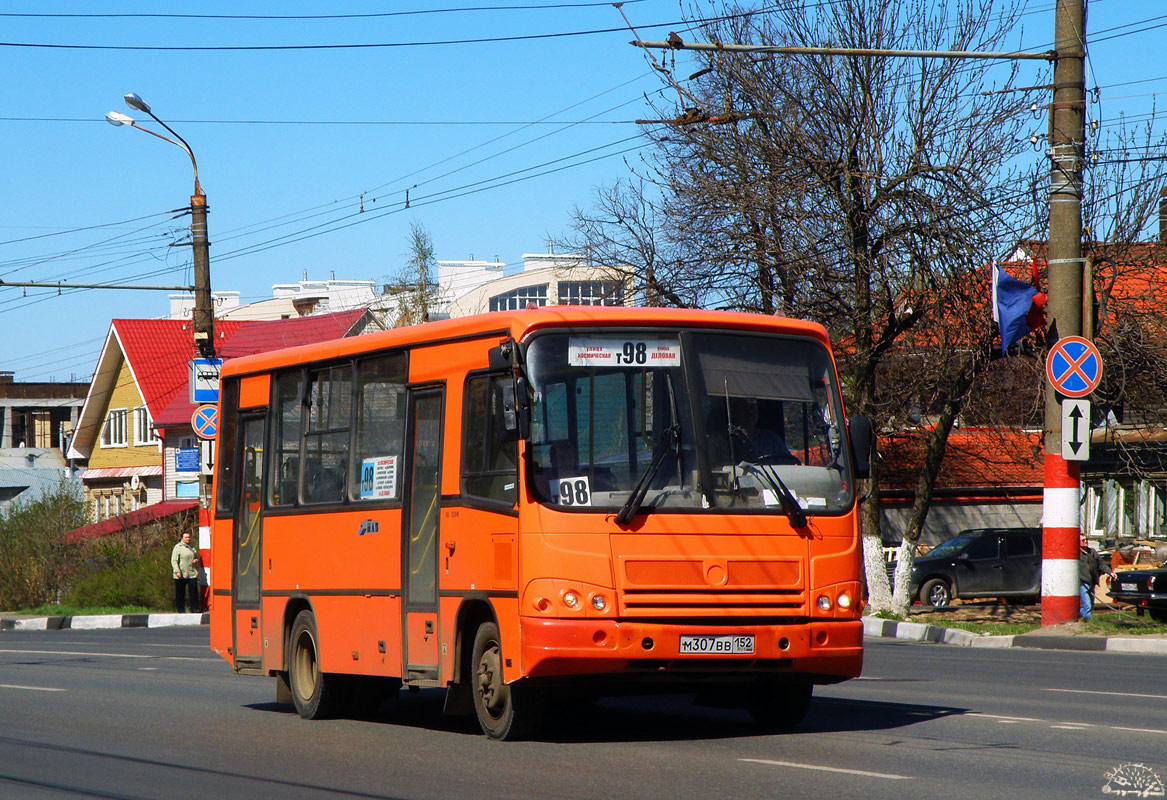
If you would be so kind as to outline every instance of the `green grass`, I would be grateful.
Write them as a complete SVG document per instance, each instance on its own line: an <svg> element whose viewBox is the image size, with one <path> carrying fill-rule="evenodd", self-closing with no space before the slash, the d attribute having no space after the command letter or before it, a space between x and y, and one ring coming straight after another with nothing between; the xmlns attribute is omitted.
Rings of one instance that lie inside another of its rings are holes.
<svg viewBox="0 0 1167 800"><path fill-rule="evenodd" d="M66 606L54 604L46 604L34 608L22 609L12 613L43 616L73 616L96 615L113 615L156 612L158 609L151 609L140 606L131 606L109 607L104 606L84 607Z"/></svg>
<svg viewBox="0 0 1167 800"><path fill-rule="evenodd" d="M1149 616L1138 617L1132 612L1125 612L1097 609L1091 620L1077 623L1077 629L1073 633L1096 636L1133 636L1155 634L1167 634L1167 624L1153 621ZM964 630L977 634L998 636L1023 634L1038 631L1042 627L1039 621L1025 622L972 622L956 620L942 613L921 613L912 615L910 621Z"/></svg>

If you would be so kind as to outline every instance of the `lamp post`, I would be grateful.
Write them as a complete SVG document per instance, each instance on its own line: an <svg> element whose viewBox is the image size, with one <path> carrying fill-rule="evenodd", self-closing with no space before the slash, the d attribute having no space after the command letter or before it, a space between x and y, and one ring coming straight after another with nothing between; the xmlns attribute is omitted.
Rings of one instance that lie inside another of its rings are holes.
<svg viewBox="0 0 1167 800"><path fill-rule="evenodd" d="M194 170L194 189L191 199L191 228L194 271L195 305L193 316L194 340L200 356L207 358L214 358L214 322L210 291L209 262L209 244L207 234L207 211L206 198L199 181L197 163L192 150L185 140L152 112L150 106L135 93L124 95L125 102L130 108L147 114L172 135L173 139L138 125L132 117L112 110L106 114L106 121L115 126L128 125L179 147L189 156Z"/></svg>

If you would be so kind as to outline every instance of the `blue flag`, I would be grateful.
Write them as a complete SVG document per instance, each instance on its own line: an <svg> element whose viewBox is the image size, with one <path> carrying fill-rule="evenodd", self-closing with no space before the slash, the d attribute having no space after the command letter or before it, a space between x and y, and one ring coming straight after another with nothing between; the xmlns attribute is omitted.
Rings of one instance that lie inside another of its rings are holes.
<svg viewBox="0 0 1167 800"><path fill-rule="evenodd" d="M1014 278L994 263L993 268L994 277L992 288L992 316L999 326L1001 342L1001 351L1004 356L1009 347L1022 339L1029 332L1026 316L1031 307L1033 297L1037 292L1037 288Z"/></svg>

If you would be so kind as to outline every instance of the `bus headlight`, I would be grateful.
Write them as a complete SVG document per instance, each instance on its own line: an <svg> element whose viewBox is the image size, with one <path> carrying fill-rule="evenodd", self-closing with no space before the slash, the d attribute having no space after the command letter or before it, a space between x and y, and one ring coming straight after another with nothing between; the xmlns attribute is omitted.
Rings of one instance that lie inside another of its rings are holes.
<svg viewBox="0 0 1167 800"><path fill-rule="evenodd" d="M573 591L569 591L565 592L562 597L564 604L570 608L574 608L578 605L579 599L577 594Z"/></svg>
<svg viewBox="0 0 1167 800"><path fill-rule="evenodd" d="M846 592L842 592L837 599L837 604L839 608L844 609L850 608L852 601L850 595Z"/></svg>
<svg viewBox="0 0 1167 800"><path fill-rule="evenodd" d="M606 608L607 602L603 594L594 594L591 599L591 606L597 611L602 611Z"/></svg>
<svg viewBox="0 0 1167 800"><path fill-rule="evenodd" d="M820 595L817 600L817 605L820 610L824 611L829 611L832 607L832 600L826 595Z"/></svg>

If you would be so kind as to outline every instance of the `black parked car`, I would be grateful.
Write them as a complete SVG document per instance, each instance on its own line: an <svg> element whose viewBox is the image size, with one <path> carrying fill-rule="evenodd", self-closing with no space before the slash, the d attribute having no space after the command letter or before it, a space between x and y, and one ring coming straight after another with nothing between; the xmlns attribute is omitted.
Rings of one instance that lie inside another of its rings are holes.
<svg viewBox="0 0 1167 800"><path fill-rule="evenodd" d="M937 546L926 554L915 559L911 585L912 597L927 606L942 607L949 605L953 598L1000 597L1035 602L1039 599L1041 590L1041 528L987 528L967 530Z"/></svg>
<svg viewBox="0 0 1167 800"><path fill-rule="evenodd" d="M1156 622L1167 622L1167 569L1140 569L1116 572L1111 581L1109 595L1115 602L1133 605L1141 616L1144 608Z"/></svg>

